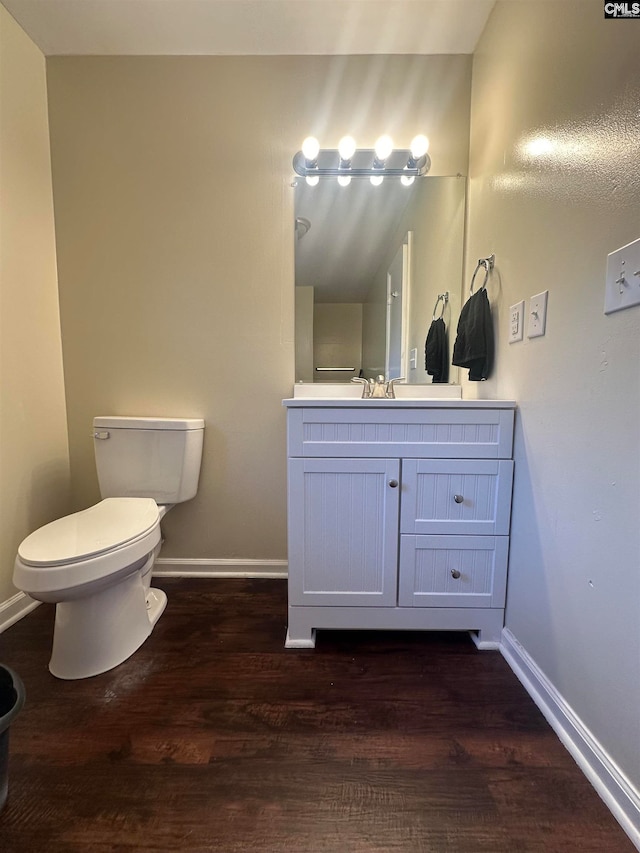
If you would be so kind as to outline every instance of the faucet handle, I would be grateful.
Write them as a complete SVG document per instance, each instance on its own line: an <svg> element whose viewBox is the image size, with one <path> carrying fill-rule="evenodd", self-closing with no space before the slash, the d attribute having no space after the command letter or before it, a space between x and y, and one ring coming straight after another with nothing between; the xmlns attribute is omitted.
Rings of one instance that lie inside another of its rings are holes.
<svg viewBox="0 0 640 853"><path fill-rule="evenodd" d="M362 399L367 398L371 396L370 385L370 381L362 377L352 377L350 381L354 383L362 384L363 387L362 392Z"/></svg>
<svg viewBox="0 0 640 853"><path fill-rule="evenodd" d="M394 387L395 383L397 383L405 381L405 377L398 377L393 379L392 379L387 382L386 391L386 397L391 399L395 399L395 394Z"/></svg>

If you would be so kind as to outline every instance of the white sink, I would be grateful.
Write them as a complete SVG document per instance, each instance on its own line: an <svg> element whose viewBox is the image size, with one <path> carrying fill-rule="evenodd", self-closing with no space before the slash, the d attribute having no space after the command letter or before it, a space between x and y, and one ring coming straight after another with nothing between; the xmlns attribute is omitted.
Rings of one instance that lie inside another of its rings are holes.
<svg viewBox="0 0 640 853"><path fill-rule="evenodd" d="M355 383L295 383L293 391L293 398L324 399L362 399L362 385ZM396 399L403 400L446 399L462 399L461 386L457 386L445 384L426 384L422 385L414 384L396 384L394 387Z"/></svg>

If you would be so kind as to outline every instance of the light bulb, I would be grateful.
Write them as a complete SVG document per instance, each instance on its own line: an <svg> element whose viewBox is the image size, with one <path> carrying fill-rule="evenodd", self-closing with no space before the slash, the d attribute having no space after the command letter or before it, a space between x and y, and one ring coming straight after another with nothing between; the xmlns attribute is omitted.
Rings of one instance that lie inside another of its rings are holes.
<svg viewBox="0 0 640 853"><path fill-rule="evenodd" d="M403 175L402 177L401 175L401 181L402 185L406 186L410 186L414 182L415 178L414 176L407 176Z"/></svg>
<svg viewBox="0 0 640 853"><path fill-rule="evenodd" d="M338 147L340 158L344 161L350 161L354 154L356 149L356 143L352 136L345 136L340 141Z"/></svg>
<svg viewBox="0 0 640 853"><path fill-rule="evenodd" d="M393 140L387 135L383 135L375 142L375 153L378 160L385 161L389 156L393 150Z"/></svg>
<svg viewBox="0 0 640 853"><path fill-rule="evenodd" d="M314 137L309 136L302 142L302 152L306 160L313 163L317 158L320 148L318 140Z"/></svg>
<svg viewBox="0 0 640 853"><path fill-rule="evenodd" d="M351 176L349 175L340 175L337 179L340 186L345 187L349 185L351 181Z"/></svg>
<svg viewBox="0 0 640 853"><path fill-rule="evenodd" d="M427 137L423 135L417 135L411 142L410 150L413 158L417 160L424 156L427 152L429 148L429 141Z"/></svg>
<svg viewBox="0 0 640 853"><path fill-rule="evenodd" d="M312 187L316 186L319 182L319 176L317 175L310 176L308 175L305 180L308 185Z"/></svg>
<svg viewBox="0 0 640 853"><path fill-rule="evenodd" d="M381 175L373 175L370 177L370 181L373 186L380 186L383 181L383 176Z"/></svg>

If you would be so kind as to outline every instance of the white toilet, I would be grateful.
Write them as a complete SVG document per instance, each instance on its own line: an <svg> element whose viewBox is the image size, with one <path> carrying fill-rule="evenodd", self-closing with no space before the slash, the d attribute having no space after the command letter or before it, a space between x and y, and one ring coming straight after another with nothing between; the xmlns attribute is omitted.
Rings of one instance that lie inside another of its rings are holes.
<svg viewBox="0 0 640 853"><path fill-rule="evenodd" d="M60 679L78 679L100 674L122 663L144 643L166 606L166 593L150 587L153 564L161 545L160 520L173 505L191 499L197 492L203 445L204 421L200 419L100 417L94 418L94 448L102 502L53 522L35 531L21 543L15 563L14 585L37 600L56 603L53 649L49 667L52 674Z"/></svg>

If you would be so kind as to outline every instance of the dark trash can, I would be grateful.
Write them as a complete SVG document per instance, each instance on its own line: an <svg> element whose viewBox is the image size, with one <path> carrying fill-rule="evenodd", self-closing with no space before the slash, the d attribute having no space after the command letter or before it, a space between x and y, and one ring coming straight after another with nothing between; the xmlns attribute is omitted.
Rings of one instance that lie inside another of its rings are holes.
<svg viewBox="0 0 640 853"><path fill-rule="evenodd" d="M18 675L6 666L0 664L0 812L4 806L7 798L8 790L9 731L9 726L24 704L25 694L24 686Z"/></svg>

